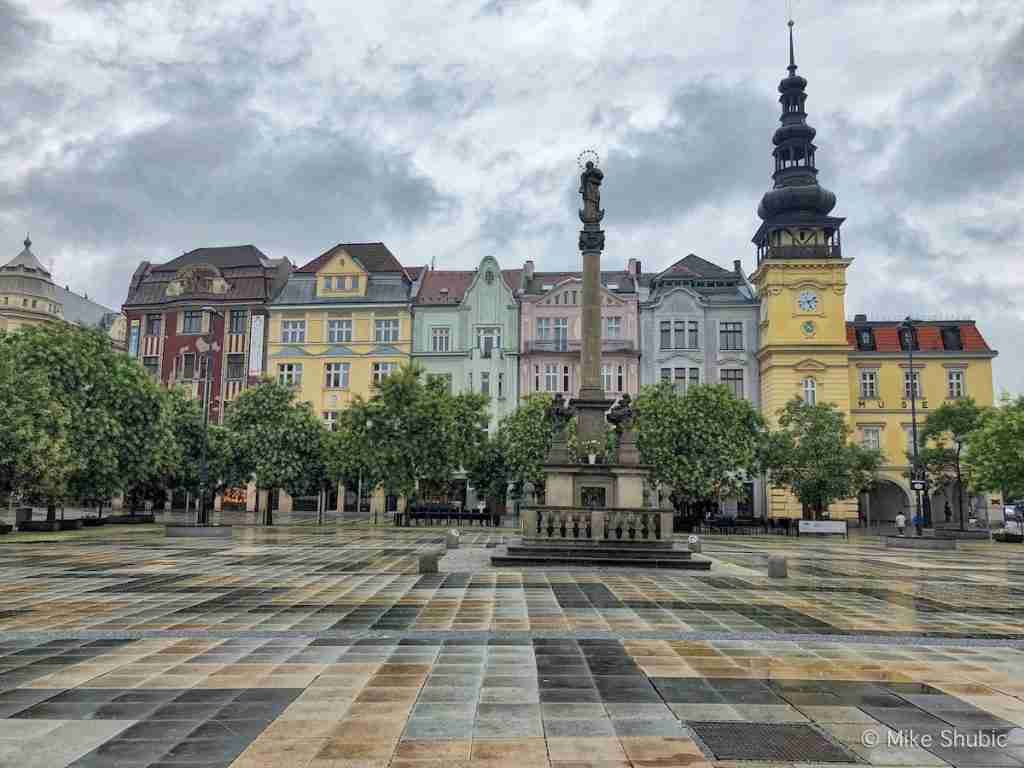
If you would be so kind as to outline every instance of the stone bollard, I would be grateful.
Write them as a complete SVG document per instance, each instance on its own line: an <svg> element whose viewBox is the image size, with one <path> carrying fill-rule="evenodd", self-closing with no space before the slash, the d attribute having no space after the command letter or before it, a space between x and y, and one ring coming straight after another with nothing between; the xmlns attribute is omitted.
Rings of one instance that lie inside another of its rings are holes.
<svg viewBox="0 0 1024 768"><path fill-rule="evenodd" d="M438 573L438 553L434 552L419 555L419 574L434 574Z"/></svg>
<svg viewBox="0 0 1024 768"><path fill-rule="evenodd" d="M773 555L768 557L768 574L769 578L787 578L787 561L786 557L779 555Z"/></svg>
<svg viewBox="0 0 1024 768"><path fill-rule="evenodd" d="M454 529L450 529L446 534L446 549L449 550L459 548L460 537L460 533Z"/></svg>
<svg viewBox="0 0 1024 768"><path fill-rule="evenodd" d="M701 541L697 535L690 535L688 538L688 548L691 553L701 553Z"/></svg>

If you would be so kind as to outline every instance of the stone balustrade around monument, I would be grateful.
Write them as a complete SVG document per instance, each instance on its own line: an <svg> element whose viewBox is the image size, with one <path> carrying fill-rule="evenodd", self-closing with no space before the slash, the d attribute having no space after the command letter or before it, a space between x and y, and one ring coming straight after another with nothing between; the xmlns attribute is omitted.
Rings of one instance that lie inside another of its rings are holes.
<svg viewBox="0 0 1024 768"><path fill-rule="evenodd" d="M522 511L522 534L524 538L556 542L596 542L619 543L672 541L672 513L661 509L565 507L553 506L536 506Z"/></svg>

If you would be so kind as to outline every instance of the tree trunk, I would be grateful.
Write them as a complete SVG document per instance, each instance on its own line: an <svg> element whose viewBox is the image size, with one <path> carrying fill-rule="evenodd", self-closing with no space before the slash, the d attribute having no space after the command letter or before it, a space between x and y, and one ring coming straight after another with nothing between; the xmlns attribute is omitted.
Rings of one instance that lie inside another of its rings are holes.
<svg viewBox="0 0 1024 768"><path fill-rule="evenodd" d="M960 530L964 532L965 526L963 504L963 487L959 457L959 447L957 453L956 473L957 477L959 514Z"/></svg>
<svg viewBox="0 0 1024 768"><path fill-rule="evenodd" d="M46 519L48 522L52 522L56 521L56 506L51 502L47 500L47 515Z"/></svg>

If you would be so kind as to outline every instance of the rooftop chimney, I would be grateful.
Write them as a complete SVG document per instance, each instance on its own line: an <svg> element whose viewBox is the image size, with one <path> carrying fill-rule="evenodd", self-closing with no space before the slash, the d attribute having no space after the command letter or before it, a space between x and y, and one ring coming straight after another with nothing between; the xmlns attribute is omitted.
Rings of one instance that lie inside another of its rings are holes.
<svg viewBox="0 0 1024 768"><path fill-rule="evenodd" d="M737 259L733 260L734 268L734 272L738 275L742 275L741 260Z"/></svg>
<svg viewBox="0 0 1024 768"><path fill-rule="evenodd" d="M855 322L867 322L867 315L865 314L855 314L854 319Z"/></svg>
<svg viewBox="0 0 1024 768"><path fill-rule="evenodd" d="M634 258L629 258L627 264L627 272L631 275L636 275L637 271L638 261Z"/></svg>
<svg viewBox="0 0 1024 768"><path fill-rule="evenodd" d="M523 274L525 280L532 280L534 275L534 269L535 265L533 260L528 260L524 263Z"/></svg>

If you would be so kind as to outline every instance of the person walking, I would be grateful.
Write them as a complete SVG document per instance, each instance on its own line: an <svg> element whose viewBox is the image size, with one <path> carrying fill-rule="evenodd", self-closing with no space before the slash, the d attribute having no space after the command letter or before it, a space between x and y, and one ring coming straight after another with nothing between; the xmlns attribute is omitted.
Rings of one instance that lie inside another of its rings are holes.
<svg viewBox="0 0 1024 768"><path fill-rule="evenodd" d="M923 536L923 516L919 513L915 513L913 519L913 523L917 536L919 537Z"/></svg>
<svg viewBox="0 0 1024 768"><path fill-rule="evenodd" d="M902 511L898 513L895 519L895 525L899 536L903 536L905 535L906 517Z"/></svg>

